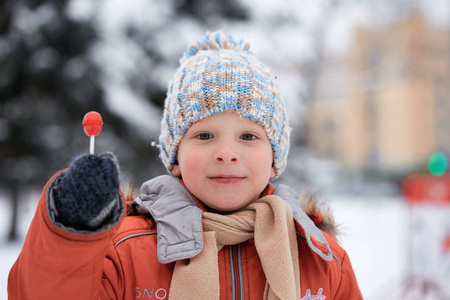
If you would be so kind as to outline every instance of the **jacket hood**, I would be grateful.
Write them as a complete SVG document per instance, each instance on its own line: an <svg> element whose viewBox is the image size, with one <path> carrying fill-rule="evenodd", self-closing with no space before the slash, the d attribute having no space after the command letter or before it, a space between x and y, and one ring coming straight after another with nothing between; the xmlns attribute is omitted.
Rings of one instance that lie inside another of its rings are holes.
<svg viewBox="0 0 450 300"><path fill-rule="evenodd" d="M158 260L162 263L169 263L178 260L195 257L202 251L203 247L202 209L197 204L195 200L189 192L181 183L179 179L170 175L163 175L145 182L140 189L140 194L134 201L138 206L137 211L141 213L149 212L157 224L158 244L157 243ZM296 224L297 234L306 239L310 248L324 260L331 261L333 257L330 247L324 235L305 211L294 190L281 184L275 188L273 195L278 196L288 203L291 208Z"/></svg>

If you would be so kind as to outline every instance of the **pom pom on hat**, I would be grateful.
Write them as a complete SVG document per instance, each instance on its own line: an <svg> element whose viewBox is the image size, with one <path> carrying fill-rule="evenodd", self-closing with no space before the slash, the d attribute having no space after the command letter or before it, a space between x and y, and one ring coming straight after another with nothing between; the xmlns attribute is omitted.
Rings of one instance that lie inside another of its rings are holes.
<svg viewBox="0 0 450 300"><path fill-rule="evenodd" d="M159 138L160 148L160 156L168 171L172 170L173 165L176 161L178 146L183 136L193 123L211 115L224 112L233 112L244 117L248 118L263 127L270 141L274 155L275 178L279 176L285 168L290 141L289 137L290 133L284 102L281 98L275 77L269 69L253 56L249 49L249 45L241 41L237 42L231 36L220 31L207 34L194 44L190 45L180 60L180 66L169 84L161 126L161 133Z"/></svg>
<svg viewBox="0 0 450 300"><path fill-rule="evenodd" d="M218 51L224 49L233 50L237 52L244 51L248 51L251 46L247 43L244 44L242 40L238 42L234 41L231 35L226 35L222 32L211 33L213 34L208 33L196 43L189 46L187 51L183 55L184 58L188 58L195 55L198 51L207 50L216 50Z"/></svg>

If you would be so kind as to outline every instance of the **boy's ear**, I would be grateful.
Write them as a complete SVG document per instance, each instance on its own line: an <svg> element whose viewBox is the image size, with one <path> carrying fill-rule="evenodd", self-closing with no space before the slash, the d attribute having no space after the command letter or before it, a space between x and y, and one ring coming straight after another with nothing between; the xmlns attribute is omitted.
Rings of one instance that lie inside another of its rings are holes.
<svg viewBox="0 0 450 300"><path fill-rule="evenodd" d="M271 179L275 177L276 172L275 171L275 167L273 166L272 165L271 170L270 177Z"/></svg>
<svg viewBox="0 0 450 300"><path fill-rule="evenodd" d="M181 172L179 164L174 164L171 171L170 171L172 175L176 177L180 177L181 176Z"/></svg>

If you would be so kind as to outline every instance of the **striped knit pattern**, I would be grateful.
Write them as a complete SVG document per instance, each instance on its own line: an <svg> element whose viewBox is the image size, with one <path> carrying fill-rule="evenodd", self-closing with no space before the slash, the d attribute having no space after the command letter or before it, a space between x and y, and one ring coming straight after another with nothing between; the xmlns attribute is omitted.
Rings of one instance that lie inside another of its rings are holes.
<svg viewBox="0 0 450 300"><path fill-rule="evenodd" d="M274 155L274 165L277 178L285 168L289 145L289 127L285 108L275 81L275 77L270 70L255 58L249 50L248 44L234 41L232 37L221 32L209 33L199 41L188 48L180 62L180 66L169 84L161 127L160 142L160 156L166 168L170 171L176 159L178 146L183 136L193 123L211 115L223 112L233 112L254 121L264 128L271 143Z"/></svg>

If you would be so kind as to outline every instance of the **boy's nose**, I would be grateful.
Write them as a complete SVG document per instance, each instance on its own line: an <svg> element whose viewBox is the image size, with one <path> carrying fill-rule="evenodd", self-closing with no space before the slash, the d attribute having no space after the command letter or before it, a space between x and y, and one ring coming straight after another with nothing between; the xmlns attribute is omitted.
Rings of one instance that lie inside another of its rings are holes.
<svg viewBox="0 0 450 300"><path fill-rule="evenodd" d="M228 147L224 147L217 151L213 158L213 160L217 163L226 163L224 164L232 163L236 163L240 161L238 154L230 148Z"/></svg>

